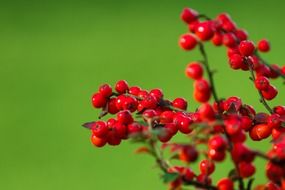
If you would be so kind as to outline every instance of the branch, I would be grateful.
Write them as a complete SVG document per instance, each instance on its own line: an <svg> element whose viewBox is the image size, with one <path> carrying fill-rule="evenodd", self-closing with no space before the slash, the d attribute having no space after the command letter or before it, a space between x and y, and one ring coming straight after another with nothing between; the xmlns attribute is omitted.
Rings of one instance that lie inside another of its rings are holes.
<svg viewBox="0 0 285 190"><path fill-rule="evenodd" d="M274 113L270 106L269 106L263 96L261 91L257 89L258 92L260 97L260 101L268 111L268 112L272 114L273 113ZM247 65L249 68L251 75L251 77L253 82L253 84L256 78L251 64L249 64L247 59L245 59L245 61Z"/></svg>

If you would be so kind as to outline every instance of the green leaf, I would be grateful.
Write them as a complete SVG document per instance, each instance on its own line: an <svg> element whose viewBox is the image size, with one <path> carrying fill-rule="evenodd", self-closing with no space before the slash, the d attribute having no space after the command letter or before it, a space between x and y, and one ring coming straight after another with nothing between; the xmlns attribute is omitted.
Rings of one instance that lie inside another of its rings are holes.
<svg viewBox="0 0 285 190"><path fill-rule="evenodd" d="M168 183L176 180L177 178L178 180L179 174L177 173L165 173L162 175L162 179L164 183Z"/></svg>

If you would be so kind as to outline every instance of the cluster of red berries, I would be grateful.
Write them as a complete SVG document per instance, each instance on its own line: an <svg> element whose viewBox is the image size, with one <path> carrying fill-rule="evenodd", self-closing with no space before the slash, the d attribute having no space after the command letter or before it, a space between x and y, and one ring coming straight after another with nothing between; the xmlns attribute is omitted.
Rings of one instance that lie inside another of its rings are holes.
<svg viewBox="0 0 285 190"><path fill-rule="evenodd" d="M204 60L188 63L185 72L186 76L194 80L194 99L201 104L194 112L187 111L188 103L184 98L177 98L172 101L165 98L163 92L158 88L148 91L137 86L131 86L124 80L118 81L113 88L108 84L101 85L96 93L92 97L92 103L95 108L102 109L100 117L109 114L116 116L105 121L96 121L83 124L92 131L91 140L95 146L101 147L108 143L110 145L118 145L125 139L135 139L145 142L147 146L142 149L155 157L162 170L167 174L176 176L169 183L170 190L178 190L183 185L193 185L202 189L225 190L234 190L235 183L239 183L239 190L245 190L243 179L252 178L257 170L253 162L257 156L267 159L266 174L269 179L268 183L259 187L270 190L280 190L285 189L285 106L279 105L271 109L266 101L274 99L279 92L268 80L280 77L285 77L285 67L281 68L276 65L269 65L259 56L258 52L267 52L271 49L269 42L264 39L258 42L257 47L253 42L248 40L248 35L246 31L238 28L234 21L226 14L221 14L215 19L211 19L190 8L185 8L181 14L181 19L188 24L190 32L181 36L179 42L181 47L186 50L193 50L198 44ZM205 53L203 43L210 40L216 46L224 45L227 49L229 64L232 69L250 71L255 86L258 91L262 101L269 113L258 112L250 105L243 103L239 97L233 96L223 99L218 99L213 83L212 72L209 67ZM171 165L154 150L154 144L158 141L162 143L161 152L168 146L173 158L177 158L184 163L189 164L198 161L200 156L206 157L199 162L200 171L196 172L187 166ZM216 163L224 161L227 155L231 158L233 165L232 175L222 178L214 186L211 176L214 172ZM254 141L260 141L271 136L273 140L273 148L265 155L246 146L247 137ZM168 142L179 132L186 135L191 139L191 143L172 143ZM212 95L214 99L214 103L209 102ZM206 78L204 74L208 74L208 81ZM203 148L196 146L204 144Z"/></svg>

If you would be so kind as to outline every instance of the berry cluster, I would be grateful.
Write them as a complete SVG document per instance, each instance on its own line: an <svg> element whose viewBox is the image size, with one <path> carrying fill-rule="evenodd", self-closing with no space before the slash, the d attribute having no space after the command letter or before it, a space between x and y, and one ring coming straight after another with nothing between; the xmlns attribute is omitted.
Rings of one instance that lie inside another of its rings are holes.
<svg viewBox="0 0 285 190"><path fill-rule="evenodd" d="M285 106L279 105L271 108L267 101L274 99L279 91L270 83L270 79L285 78L285 66L281 68L276 65L270 65L262 59L258 53L270 51L270 44L266 39L260 40L256 46L253 42L248 40L248 35L246 31L238 28L228 14L219 14L216 19L211 19L190 8L185 8L181 14L181 18L188 26L189 32L180 37L179 44L185 50L189 51L198 46L203 60L189 63L186 68L185 73L187 77L194 80L194 99L201 104L195 111L188 111L188 102L183 98L177 98L172 101L165 98L162 90L157 88L148 91L137 86L131 86L124 80L118 81L113 88L108 84L101 85L96 93L92 97L92 103L95 108L102 109L99 119L108 114L116 116L105 121L101 120L87 123L82 125L92 131L91 140L96 147L101 147L107 144L114 146L120 144L122 140L131 139L145 144L135 152L149 154L154 157L163 173L162 177L171 190L179 190L183 186L190 185L200 189L221 190L251 190L253 182L253 177L257 169L253 162L257 158L267 159L265 172L269 182L256 186L260 189L277 190L285 189ZM237 95L222 99L218 97L214 84L213 72L210 68L206 52L203 43L211 40L215 46L226 46L230 67L235 70L249 71L253 83L259 95L260 101L269 113L257 112L252 105L244 103ZM232 160L233 165L224 178L214 183L211 177L215 170L217 163L224 161L227 156ZM272 148L265 154L246 145L247 138L257 142L271 137L272 141ZM175 143L170 141L178 132L187 136L191 140L186 143ZM171 165L170 160L177 159L187 164L183 166L177 165ZM194 171L189 164L199 161L199 171ZM168 160L162 153L169 147L171 156ZM209 102L213 96L213 103Z"/></svg>

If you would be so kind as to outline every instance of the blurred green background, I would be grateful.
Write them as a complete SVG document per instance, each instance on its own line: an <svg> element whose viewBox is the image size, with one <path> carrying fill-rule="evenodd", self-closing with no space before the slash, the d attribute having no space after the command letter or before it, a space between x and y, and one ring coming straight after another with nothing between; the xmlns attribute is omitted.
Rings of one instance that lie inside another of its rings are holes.
<svg viewBox="0 0 285 190"><path fill-rule="evenodd" d="M249 31L251 39L255 41L265 37L272 42L272 53L263 56L271 62L283 65L284 45L285 40L282 36L285 32L284 24L285 16L284 11L285 5L284 1L246 0L223 1L219 0L155 0L133 1L121 0L89 1L85 0L69 1L28 1L0 1L0 8L0 130L0 189L11 190L58 190L65 189L76 190L80 189L117 190L133 189L137 190L154 189L165 189L158 175L160 170L154 168L154 162L152 158L142 155L134 155L133 150L138 146L127 142L116 148L108 147L101 149L93 148L89 140L90 133L81 127L82 122L96 120L98 112L91 107L90 98L100 84L107 82L113 84L120 79L125 79L132 85L139 85L147 89L157 87L163 88L167 98L182 96L189 100L191 111L198 106L192 99L192 82L184 76L184 68L187 63L201 58L196 50L187 54L177 46L178 36L187 31L187 27L179 19L180 12L186 5L212 17L221 12L229 12L241 28L245 28ZM215 48L209 43L207 47L212 68L217 69L216 82L220 96L239 95L246 102L255 105L258 110L264 110L258 101L256 92L249 80L249 73L233 71L226 65L225 48ZM258 174L255 182L261 183L265 181L263 170L264 162L257 160ZM219 169L214 179L226 175L227 170L232 167L231 163L225 163L226 167L219 164ZM271 105L281 104L284 99L284 92L280 92L278 97ZM265 149L270 145L267 141L256 145ZM280 88L284 88L279 80L273 83Z"/></svg>

